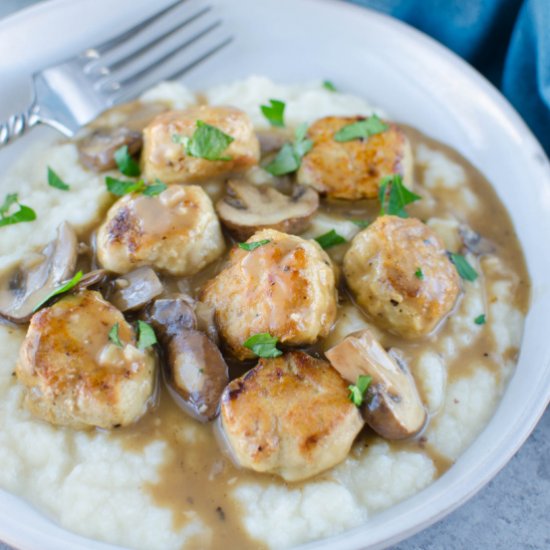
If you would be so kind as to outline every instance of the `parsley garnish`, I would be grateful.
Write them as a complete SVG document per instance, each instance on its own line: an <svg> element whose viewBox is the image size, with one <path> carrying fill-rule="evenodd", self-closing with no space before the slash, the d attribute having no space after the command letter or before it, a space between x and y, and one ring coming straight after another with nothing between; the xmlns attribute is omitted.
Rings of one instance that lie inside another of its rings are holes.
<svg viewBox="0 0 550 550"><path fill-rule="evenodd" d="M455 266L460 277L465 280L473 282L478 278L478 274L472 266L468 262L465 257L459 254L451 253L450 252L449 256L452 262Z"/></svg>
<svg viewBox="0 0 550 550"><path fill-rule="evenodd" d="M279 100L269 99L270 105L261 105L260 107L261 111L265 117L269 122L271 126L276 127L285 127L284 119L285 103Z"/></svg>
<svg viewBox="0 0 550 550"><path fill-rule="evenodd" d="M338 142L345 142L357 139L366 139L373 135L381 133L387 130L388 126L375 115L373 115L368 118L342 127L339 131L334 134L334 140Z"/></svg>
<svg viewBox="0 0 550 550"><path fill-rule="evenodd" d="M297 128L295 132L295 141L292 143L287 143L281 148L273 161L268 164L265 168L268 172L275 176L281 176L296 171L300 166L302 157L309 152L313 146L313 142L305 137L307 132L307 124L304 123Z"/></svg>
<svg viewBox="0 0 550 550"><path fill-rule="evenodd" d="M73 277L73 278L54 290L44 299L33 309L33 313L40 309L43 306L52 298L67 292L73 288L79 283L83 276L83 271L78 271Z"/></svg>
<svg viewBox="0 0 550 550"><path fill-rule="evenodd" d="M120 341L119 334L119 323L117 322L111 329L108 335L110 341L115 345L122 348L123 346L122 342Z"/></svg>
<svg viewBox="0 0 550 550"><path fill-rule="evenodd" d="M322 85L324 86L322 87L332 92L337 92L337 89L333 83L329 80L325 80Z"/></svg>
<svg viewBox="0 0 550 550"><path fill-rule="evenodd" d="M157 343L157 339L154 331L152 327L144 321L138 320L138 349L142 350L151 346Z"/></svg>
<svg viewBox="0 0 550 550"><path fill-rule="evenodd" d="M168 186L163 182L156 177L154 184L147 185L143 191L143 195L151 197L156 196L166 190Z"/></svg>
<svg viewBox="0 0 550 550"><path fill-rule="evenodd" d="M415 272L415 276L419 279L422 280L424 279L424 275L422 269L419 267L418 267Z"/></svg>
<svg viewBox="0 0 550 550"><path fill-rule="evenodd" d="M4 202L0 208L0 227L19 223L32 221L36 219L36 213L32 208L20 204L18 200L18 194L8 194L5 199ZM10 215L7 215L9 211L14 204L18 204L19 210Z"/></svg>
<svg viewBox="0 0 550 550"><path fill-rule="evenodd" d="M260 333L252 336L243 343L243 346L254 352L257 356L265 358L273 358L282 355L282 351L277 348L276 345L279 338L271 336L269 333Z"/></svg>
<svg viewBox="0 0 550 550"><path fill-rule="evenodd" d="M421 199L421 197L412 192L404 186L401 175L397 174L384 177L381 181L378 194L381 205L380 215L395 215L407 219L408 215L404 208L405 206Z"/></svg>
<svg viewBox="0 0 550 550"><path fill-rule="evenodd" d="M478 325L482 325L486 323L486 318L485 314L482 314L480 315L474 319L474 323Z"/></svg>
<svg viewBox="0 0 550 550"><path fill-rule="evenodd" d="M191 138L177 134L172 135L172 141L183 145L186 154L193 157L214 161L229 161L233 158L229 156L222 156L222 154L235 139L217 128L206 123L198 119L196 123L196 128Z"/></svg>
<svg viewBox="0 0 550 550"><path fill-rule="evenodd" d="M372 377L367 375L359 375L356 384L348 386L349 392L348 399L359 408L363 403L364 397L367 390L372 380Z"/></svg>
<svg viewBox="0 0 550 550"><path fill-rule="evenodd" d="M48 176L48 185L55 188L66 191L70 190L70 186L64 182L54 170L48 167L47 178Z"/></svg>
<svg viewBox="0 0 550 550"><path fill-rule="evenodd" d="M340 244L347 242L345 238L340 235L333 229L326 233L315 238L315 239L320 245L323 249L327 249Z"/></svg>
<svg viewBox="0 0 550 550"><path fill-rule="evenodd" d="M353 223L360 228L363 229L369 226L371 222L367 220L363 220L358 219L354 220L351 220L352 222Z"/></svg>
<svg viewBox="0 0 550 550"><path fill-rule="evenodd" d="M121 180L107 176L105 180L107 188L111 193L117 196L123 196L130 193L136 192L140 192L145 195L151 197L156 196L163 192L168 186L158 179L156 179L154 184L148 185L142 180L135 181Z"/></svg>
<svg viewBox="0 0 550 550"><path fill-rule="evenodd" d="M243 242L245 243L238 243L239 248L240 248L247 251L252 251L272 241L269 239L265 239L258 241L249 243Z"/></svg>
<svg viewBox="0 0 550 550"><path fill-rule="evenodd" d="M134 158L130 155L128 151L128 147L125 145L115 151L114 156L115 161L121 173L127 176L132 177L139 176L141 172L139 165Z"/></svg>

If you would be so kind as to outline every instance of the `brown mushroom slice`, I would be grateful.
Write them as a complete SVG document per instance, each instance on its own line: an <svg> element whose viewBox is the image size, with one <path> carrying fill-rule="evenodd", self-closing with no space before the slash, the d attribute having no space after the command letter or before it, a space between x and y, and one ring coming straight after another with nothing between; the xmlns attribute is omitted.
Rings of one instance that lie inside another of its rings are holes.
<svg viewBox="0 0 550 550"><path fill-rule="evenodd" d="M115 291L110 297L110 301L122 312L137 310L146 305L163 292L163 285L153 269L146 267L141 267L118 278L114 282Z"/></svg>
<svg viewBox="0 0 550 550"><path fill-rule="evenodd" d="M142 133L139 131L131 130L125 127L121 127L116 129L106 128L100 128L79 140L77 144L80 162L89 169L96 172L100 172L115 169L117 165L114 157L116 150L123 146L127 145L129 154L132 155L139 153L142 147Z"/></svg>
<svg viewBox="0 0 550 550"><path fill-rule="evenodd" d="M184 295L180 295L174 297L158 299L147 309L145 317L147 321L152 325L156 333L163 343L168 343L170 339L176 336L183 331L197 328L197 320L192 306L189 301L188 297Z"/></svg>
<svg viewBox="0 0 550 550"><path fill-rule="evenodd" d="M32 315L35 308L45 300L58 287L73 276L77 258L77 238L73 228L65 222L58 227L56 239L47 245L31 264L21 264L16 270L5 277L0 282L0 316L15 323L26 323Z"/></svg>
<svg viewBox="0 0 550 550"><path fill-rule="evenodd" d="M180 397L175 399L185 411L198 420L204 422L214 419L218 413L218 405L222 394L229 381L227 365L216 345L202 332L187 329L182 331L170 338L166 346L166 356L169 373L168 382L169 386Z"/></svg>
<svg viewBox="0 0 550 550"><path fill-rule="evenodd" d="M386 439L403 439L414 435L422 429L426 420L426 413L420 398L413 378L409 371L404 369L386 352L367 328L349 335L337 345L328 350L325 354L334 368L348 381L355 385L360 374L371 376L372 380L367 393L365 416L366 421L373 430Z"/></svg>
<svg viewBox="0 0 550 550"><path fill-rule="evenodd" d="M97 269L84 274L74 289L79 290L85 289L99 285L105 282L109 275L109 271L102 269Z"/></svg>
<svg viewBox="0 0 550 550"><path fill-rule="evenodd" d="M304 231L308 226L319 205L319 198L317 192L308 187L296 186L291 196L284 195L272 187L264 185L260 186L243 181L229 181L227 185L227 195L216 204L216 210L222 222L238 240L244 241L261 229L274 229L285 233L298 234Z"/></svg>
<svg viewBox="0 0 550 550"><path fill-rule="evenodd" d="M495 247L493 243L479 234L467 225L463 224L459 227L459 233L465 247L476 256L494 253L495 251Z"/></svg>

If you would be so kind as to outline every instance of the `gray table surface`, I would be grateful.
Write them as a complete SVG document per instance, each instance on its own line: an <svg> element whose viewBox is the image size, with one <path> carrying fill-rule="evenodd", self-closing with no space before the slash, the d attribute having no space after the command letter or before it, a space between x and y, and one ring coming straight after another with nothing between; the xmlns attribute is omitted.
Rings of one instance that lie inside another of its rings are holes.
<svg viewBox="0 0 550 550"><path fill-rule="evenodd" d="M548 409L535 430L521 449L505 468L479 493L464 505L441 521L409 539L393 547L394 550L450 550L468 548L473 550L482 549L501 549L505 550L526 549L531 550L550 549L550 409ZM0 18L37 2L40 0L0 0ZM0 550L12 549L0 542Z"/></svg>

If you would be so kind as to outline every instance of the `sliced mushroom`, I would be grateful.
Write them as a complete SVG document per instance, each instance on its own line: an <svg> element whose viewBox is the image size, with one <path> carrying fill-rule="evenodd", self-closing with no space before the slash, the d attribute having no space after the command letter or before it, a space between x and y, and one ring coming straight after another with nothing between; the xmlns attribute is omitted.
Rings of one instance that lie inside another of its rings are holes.
<svg viewBox="0 0 550 550"><path fill-rule="evenodd" d="M481 255L494 253L495 247L492 242L485 238L465 224L460 226L459 231L460 236L465 247L471 252L476 255Z"/></svg>
<svg viewBox="0 0 550 550"><path fill-rule="evenodd" d="M187 296L180 295L175 297L158 299L146 310L145 319L150 323L161 340L165 343L183 331L197 328L197 320L192 306Z"/></svg>
<svg viewBox="0 0 550 550"><path fill-rule="evenodd" d="M163 292L163 286L154 270L148 267L141 267L118 278L114 282L114 292L110 295L110 300L121 312L136 310L142 308Z"/></svg>
<svg viewBox="0 0 550 550"><path fill-rule="evenodd" d="M218 347L220 342L219 335L215 321L215 307L197 300L194 305L194 309L197 320L197 329L205 333Z"/></svg>
<svg viewBox="0 0 550 550"><path fill-rule="evenodd" d="M426 413L418 393L414 380L409 371L402 367L386 352L367 328L349 335L325 353L334 368L339 371L343 378L355 385L360 374L373 377L366 396L365 419L371 428L386 439L403 439L414 435L422 429L426 420Z"/></svg>
<svg viewBox="0 0 550 550"><path fill-rule="evenodd" d="M244 241L256 232L262 229L273 229L292 234L298 234L304 231L308 226L319 205L318 193L307 187L296 186L291 196L284 195L272 187L264 185L260 186L241 181L229 181L227 185L227 196L216 204L216 210L222 222L239 240Z"/></svg>
<svg viewBox="0 0 550 550"><path fill-rule="evenodd" d="M182 398L177 400L185 411L195 418L203 422L214 419L218 413L218 405L222 394L229 381L227 365L216 345L203 333L195 330L183 330L170 339L166 347L167 363L169 370L169 386Z"/></svg>
<svg viewBox="0 0 550 550"><path fill-rule="evenodd" d="M105 282L109 275L108 271L104 269L97 269L84 274L83 276L75 287L75 290L80 290L89 288L95 286L100 285Z"/></svg>
<svg viewBox="0 0 550 550"><path fill-rule="evenodd" d="M88 168L96 172L101 172L116 168L116 162L114 156L116 150L125 145L128 147L128 152L132 155L139 153L142 146L142 133L123 127L114 129L108 128L97 129L77 142L80 162Z"/></svg>
<svg viewBox="0 0 550 550"><path fill-rule="evenodd" d="M21 265L13 272L5 276L0 283L0 316L15 323L26 323L32 315L35 308L46 299L49 294L73 276L77 258L77 239L74 229L65 222L58 227L56 239L47 245L31 264Z"/></svg>

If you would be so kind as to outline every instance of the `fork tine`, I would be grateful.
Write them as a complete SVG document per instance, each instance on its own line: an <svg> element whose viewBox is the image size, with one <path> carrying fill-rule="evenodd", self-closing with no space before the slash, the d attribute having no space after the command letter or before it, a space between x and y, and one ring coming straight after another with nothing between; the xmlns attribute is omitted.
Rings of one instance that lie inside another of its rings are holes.
<svg viewBox="0 0 550 550"><path fill-rule="evenodd" d="M142 21L121 34L100 44L88 49L84 53L85 57L97 57L98 54L104 54L112 49L145 29L184 2L186 0L177 0L152 16ZM95 52L91 55L87 52Z"/></svg>
<svg viewBox="0 0 550 550"><path fill-rule="evenodd" d="M198 12L184 20L169 31L160 35L156 38L145 44L121 59L108 66L108 69L112 72L137 58L144 53L170 37L177 32L198 19L202 16L211 11L212 7L211 6L207 6Z"/></svg>
<svg viewBox="0 0 550 550"><path fill-rule="evenodd" d="M105 81L100 89L109 85L115 84L117 88L123 88L135 83L152 70L170 59L176 55L181 51L200 39L221 25L221 20L218 20L187 39L175 49L165 54L160 57L156 58L143 68L124 79L116 82Z"/></svg>

